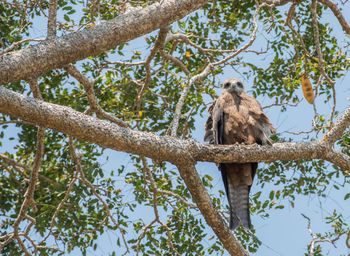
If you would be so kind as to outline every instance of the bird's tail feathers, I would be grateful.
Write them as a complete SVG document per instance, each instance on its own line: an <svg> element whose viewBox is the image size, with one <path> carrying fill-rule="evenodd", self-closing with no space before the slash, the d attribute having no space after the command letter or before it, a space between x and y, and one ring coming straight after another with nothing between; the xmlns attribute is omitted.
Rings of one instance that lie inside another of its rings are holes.
<svg viewBox="0 0 350 256"><path fill-rule="evenodd" d="M249 208L249 186L244 184L240 184L237 186L232 185L234 184L229 184L229 189L230 193L229 197L231 209L230 216L230 229L234 230L241 223L246 228L251 229L251 224Z"/></svg>

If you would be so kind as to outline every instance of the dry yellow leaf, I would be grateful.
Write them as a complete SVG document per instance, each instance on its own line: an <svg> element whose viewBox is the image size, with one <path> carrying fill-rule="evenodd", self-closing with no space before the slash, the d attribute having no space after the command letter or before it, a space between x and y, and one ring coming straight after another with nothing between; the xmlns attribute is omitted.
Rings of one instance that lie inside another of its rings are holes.
<svg viewBox="0 0 350 256"><path fill-rule="evenodd" d="M304 96L307 101L311 104L313 104L314 100L314 94L312 86L310 81L308 77L304 74L301 79L301 83Z"/></svg>

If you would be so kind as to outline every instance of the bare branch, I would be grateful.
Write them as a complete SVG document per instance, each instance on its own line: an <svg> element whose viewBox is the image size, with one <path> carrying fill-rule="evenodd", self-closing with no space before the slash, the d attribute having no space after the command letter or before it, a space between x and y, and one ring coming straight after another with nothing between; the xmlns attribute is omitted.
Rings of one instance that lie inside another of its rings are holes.
<svg viewBox="0 0 350 256"><path fill-rule="evenodd" d="M309 256L313 256L314 255L315 245L316 243L327 242L333 244L335 248L335 243L341 236L345 234L345 232L341 233L340 233L333 239L320 238L318 235L314 235L314 234L311 228L311 222L310 218L303 214L301 214L308 222L307 228L312 238L311 242L310 243L310 247Z"/></svg>
<svg viewBox="0 0 350 256"><path fill-rule="evenodd" d="M3 50L0 54L1 55L5 54L6 53L11 51L16 48L23 43L28 42L37 42L44 41L44 39L38 39L28 38L30 39L25 39L14 43L10 46Z"/></svg>
<svg viewBox="0 0 350 256"><path fill-rule="evenodd" d="M28 79L28 80L34 97L38 99L42 100L42 96L40 90L40 89L37 83L37 79L31 78Z"/></svg>
<svg viewBox="0 0 350 256"><path fill-rule="evenodd" d="M193 209L197 209L199 208L195 205L189 202L179 195L171 191L167 191L158 189L158 193L163 194L174 197L189 207Z"/></svg>
<svg viewBox="0 0 350 256"><path fill-rule="evenodd" d="M111 115L105 111L100 107L98 103L98 99L96 98L93 86L94 85L94 81L92 81L83 75L73 64L68 64L70 65L65 66L65 70L78 81L84 86L85 91L87 95L91 110L95 112L98 117L102 119L106 119L119 125L122 127L127 127L128 125L127 123Z"/></svg>
<svg viewBox="0 0 350 256"><path fill-rule="evenodd" d="M177 102L174 114L174 117L170 125L169 130L171 131L171 135L175 137L176 135L177 137L177 132L182 109L190 89L193 83L202 79L208 74L212 66L209 64L201 73L196 75L192 77L189 81L184 87L182 93L178 102Z"/></svg>
<svg viewBox="0 0 350 256"><path fill-rule="evenodd" d="M56 36L56 27L57 9L57 0L50 0L49 7L49 14L47 28L47 39L48 39L52 38Z"/></svg>
<svg viewBox="0 0 350 256"><path fill-rule="evenodd" d="M163 50L160 51L160 52L162 56L166 59L171 61L183 71L187 76L191 74L190 73L186 66L179 60L173 56L169 54L168 54Z"/></svg>
<svg viewBox="0 0 350 256"><path fill-rule="evenodd" d="M77 170L74 174L72 179L66 192L64 197L58 205L51 219L50 227L49 228L49 232L46 236L40 243L41 244L46 241L48 237L52 234L52 232L55 222L55 220L58 214L68 199L75 183L78 177L78 172Z"/></svg>
<svg viewBox="0 0 350 256"><path fill-rule="evenodd" d="M151 79L151 71L150 64L155 55L164 45L167 33L168 32L170 27L168 26L163 26L165 27L161 27L158 36L150 53L145 62L146 76L145 80L137 95L135 104L138 112L140 110L142 99L142 97L145 91L148 87L148 85Z"/></svg>
<svg viewBox="0 0 350 256"><path fill-rule="evenodd" d="M81 166L81 157L83 156L77 156L73 143L73 138L69 136L69 142L71 154L74 162L76 166L77 171L80 175L79 180L80 180L91 189L92 192L103 205L106 212L106 214L109 218L120 231L125 246L127 250L127 252L129 252L129 248L124 236L124 231L120 225L118 223L111 213L108 205L102 197L97 193L96 189L92 183L87 179L86 178Z"/></svg>
<svg viewBox="0 0 350 256"><path fill-rule="evenodd" d="M180 255L179 253L174 246L172 242L172 240L171 229L165 224L160 220L158 211L157 206L157 199L158 189L154 179L153 174L150 169L148 165L147 160L144 156L141 156L141 158L144 168L145 169L147 173L148 179L151 185L153 194L153 210L154 208L155 219L149 224L145 226L137 244L137 255L139 251L139 246L142 239L144 238L146 230L150 227L156 222L157 222L163 226L167 232L168 240L168 244L172 250L176 255Z"/></svg>
<svg viewBox="0 0 350 256"><path fill-rule="evenodd" d="M286 4L292 1L293 0L263 0L263 2L268 3L266 4L277 6L281 6Z"/></svg>
<svg viewBox="0 0 350 256"><path fill-rule="evenodd" d="M312 0L311 6L312 20L314 31L314 35L315 45L318 56L318 60L319 68L322 74L330 85L332 89L333 93L333 105L330 120L330 124L332 125L334 113L335 113L336 101L336 94L334 86L335 86L335 81L332 80L325 71L324 62L320 46L319 38L319 34L316 9L317 4L317 0Z"/></svg>
<svg viewBox="0 0 350 256"><path fill-rule="evenodd" d="M9 164L15 168L17 170L18 170L16 167L22 168L23 169L30 173L31 172L31 168L29 166L19 163L14 160L3 154L0 154L0 159L1 159L8 164ZM45 176L38 173L38 178L47 182L58 187L62 187L63 186L59 183L55 181L50 179ZM26 174L22 171L19 172L23 175L25 175Z"/></svg>
<svg viewBox="0 0 350 256"><path fill-rule="evenodd" d="M333 13L336 17L341 25L343 30L346 34L350 35L350 27L346 21L344 17L338 7L338 3L328 0L317 0L320 2L325 5L331 9Z"/></svg>

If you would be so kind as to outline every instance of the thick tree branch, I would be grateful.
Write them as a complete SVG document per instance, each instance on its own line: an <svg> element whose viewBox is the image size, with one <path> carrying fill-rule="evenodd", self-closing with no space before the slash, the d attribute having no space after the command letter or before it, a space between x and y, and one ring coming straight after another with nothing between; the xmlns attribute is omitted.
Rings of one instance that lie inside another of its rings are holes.
<svg viewBox="0 0 350 256"><path fill-rule="evenodd" d="M281 6L286 4L290 2L292 2L292 0L263 0L263 2L268 3L266 4L277 6Z"/></svg>
<svg viewBox="0 0 350 256"><path fill-rule="evenodd" d="M223 244L225 248L231 255L235 255L239 256L244 255L249 255L247 251L241 245L231 231L213 204L211 199L207 191L203 185L200 177L198 173L195 168L194 162L189 155L185 156L185 154L182 159L182 163L177 166L179 170L181 176L185 182L192 195L193 199L198 206L207 223L211 226L213 230Z"/></svg>
<svg viewBox="0 0 350 256"><path fill-rule="evenodd" d="M144 8L129 12L110 21L76 32L57 38L40 43L36 45L29 46L21 50L13 52L0 56L0 84L16 81L27 78L34 75L41 75L53 69L62 67L68 64L103 52L124 43L160 28L165 25L180 19L203 6L209 0L163 0Z"/></svg>
<svg viewBox="0 0 350 256"><path fill-rule="evenodd" d="M0 86L0 112L25 120L29 120L39 125L56 130L63 133L71 135L81 140L91 142L106 148L110 148L119 151L135 154L140 154L153 159L163 161L167 161L176 164L183 158L183 152L188 152L195 161L222 162L254 162L284 160L313 159L325 159L339 166L345 171L350 170L350 157L339 152L334 152L330 144L323 141L274 143L273 146L264 146L252 145L244 146L240 145L222 146L220 145L216 146L199 143L192 140L181 140L173 137L165 136L160 136L152 133L135 131L130 129L117 126L102 120L97 119L74 110L68 107L52 104L28 97L4 88ZM348 126L348 111L345 112L335 125L333 131L337 131L339 126ZM341 154L341 157L335 158L330 158L329 154ZM331 132L331 138L334 138Z"/></svg>
<svg viewBox="0 0 350 256"><path fill-rule="evenodd" d="M334 127L325 135L323 139L324 141L329 143L332 144L342 136L344 132L350 125L350 105L345 111L338 119L336 122Z"/></svg>

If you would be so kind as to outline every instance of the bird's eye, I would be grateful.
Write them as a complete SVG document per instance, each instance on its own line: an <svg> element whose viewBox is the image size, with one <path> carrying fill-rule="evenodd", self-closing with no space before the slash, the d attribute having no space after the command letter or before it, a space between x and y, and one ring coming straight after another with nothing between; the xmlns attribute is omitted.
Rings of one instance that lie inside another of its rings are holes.
<svg viewBox="0 0 350 256"><path fill-rule="evenodd" d="M243 87L243 84L241 82L237 82L237 86L241 88Z"/></svg>
<svg viewBox="0 0 350 256"><path fill-rule="evenodd" d="M228 82L224 84L224 88L228 88L230 85L230 83Z"/></svg>

